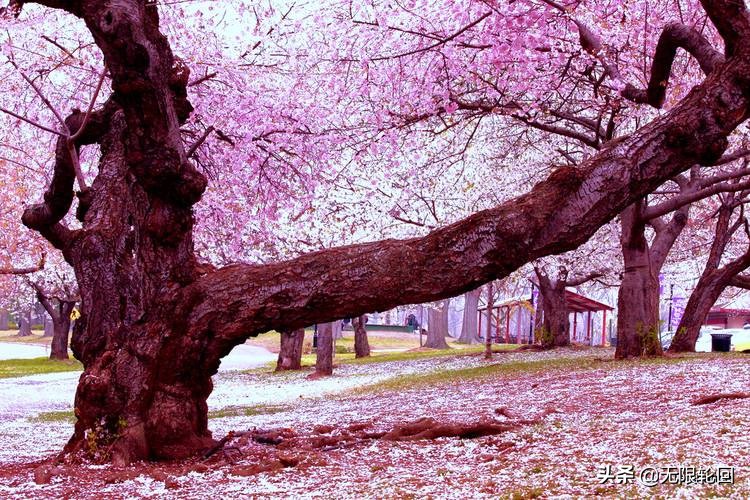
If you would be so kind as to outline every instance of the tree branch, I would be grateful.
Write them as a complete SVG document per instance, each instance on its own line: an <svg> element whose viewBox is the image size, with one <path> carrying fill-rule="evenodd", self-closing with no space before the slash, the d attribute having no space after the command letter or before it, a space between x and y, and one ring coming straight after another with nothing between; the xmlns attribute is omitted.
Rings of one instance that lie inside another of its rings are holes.
<svg viewBox="0 0 750 500"><path fill-rule="evenodd" d="M712 164L725 152L728 136L745 118L750 101L742 86L743 75L750 74L750 59L737 58L719 68L670 111L629 136L605 144L598 153L576 167L561 167L529 192L492 209L481 211L457 223L435 230L423 238L384 241L336 248L307 254L290 261L261 265L232 265L204 275L182 290L174 307L175 317L183 319L186 333L200 343L208 339L205 361L212 370L222 355L249 336L273 329L287 330L377 310L386 310L401 304L428 302L455 296L510 273L526 263L546 255L563 253L582 244L604 224L665 181L696 164ZM420 271L421 280L406 279Z"/></svg>
<svg viewBox="0 0 750 500"><path fill-rule="evenodd" d="M735 287L750 290L750 276L744 275L739 275L739 274L730 279L729 285Z"/></svg>
<svg viewBox="0 0 750 500"><path fill-rule="evenodd" d="M683 206L708 197L719 193L736 192L750 188L750 179L742 182L720 182L708 187L696 190L687 190L676 196L662 203L646 208L643 213L643 218L646 220L654 219L667 214Z"/></svg>
<svg viewBox="0 0 750 500"><path fill-rule="evenodd" d="M41 270L45 267L46 261L46 253L42 253L39 263L35 266L23 268L5 267L0 267L0 275L22 275L31 274L37 272Z"/></svg>
<svg viewBox="0 0 750 500"><path fill-rule="evenodd" d="M597 278L603 277L607 274L607 270L596 270L598 271L593 271L585 275L580 276L566 281L566 286L572 287L576 287L584 284Z"/></svg>
<svg viewBox="0 0 750 500"><path fill-rule="evenodd" d="M672 65L678 48L682 48L692 55L698 62L703 72L708 76L720 64L724 61L724 57L712 47L709 41L698 32L678 23L669 23L665 27L657 43L652 63L650 80L646 90L637 89L629 83L622 92L623 97L639 103L647 103L656 108L661 108L665 99L666 90L671 74Z"/></svg>

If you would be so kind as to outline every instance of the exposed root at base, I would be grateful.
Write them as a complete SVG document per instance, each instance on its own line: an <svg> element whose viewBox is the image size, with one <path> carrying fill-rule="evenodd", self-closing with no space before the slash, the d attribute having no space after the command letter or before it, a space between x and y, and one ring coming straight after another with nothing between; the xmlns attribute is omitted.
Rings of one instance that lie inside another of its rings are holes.
<svg viewBox="0 0 750 500"><path fill-rule="evenodd" d="M292 467L303 468L326 465L326 453L369 443L375 440L395 442L406 442L429 441L441 438L471 439L497 435L529 425L538 424L545 416L558 411L550 409L531 419L521 419L504 409L495 412L508 420L501 421L489 417L473 422L442 422L430 417L422 418L384 430L374 430L372 421L354 423L346 427L336 427L328 425L318 425L308 432L302 433L290 428L258 429L244 432L231 432L204 455L204 460L234 464L234 453L238 453L245 459L255 460L254 464L234 467L231 474L249 475ZM501 443L502 455L515 449L515 443ZM495 459L491 454L488 459Z"/></svg>

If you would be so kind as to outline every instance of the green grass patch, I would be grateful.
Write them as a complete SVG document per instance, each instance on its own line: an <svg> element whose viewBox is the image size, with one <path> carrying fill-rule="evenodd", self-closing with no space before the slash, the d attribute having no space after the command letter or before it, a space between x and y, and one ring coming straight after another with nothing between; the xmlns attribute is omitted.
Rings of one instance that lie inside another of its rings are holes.
<svg viewBox="0 0 750 500"><path fill-rule="evenodd" d="M674 357L659 357L620 361L595 357L561 358L555 358L543 360L519 360L461 369L445 369L422 374L401 375L367 387L357 389L358 392L363 390L378 391L389 391L475 380L498 375L514 375L524 374L532 376L544 372L560 370L618 369L625 366L637 364L648 365L669 364L714 357L703 355L689 354L684 356Z"/></svg>
<svg viewBox="0 0 750 500"><path fill-rule="evenodd" d="M84 369L81 363L74 359L63 361L53 360L43 357L30 359L20 359L0 360L0 378L5 378L18 377L39 374L75 371L80 371Z"/></svg>
<svg viewBox="0 0 750 500"><path fill-rule="evenodd" d="M278 413L288 410L289 407L284 405L255 405L251 406L231 406L216 410L212 410L208 412L208 418L211 419L244 416L249 416L266 415Z"/></svg>
<svg viewBox="0 0 750 500"><path fill-rule="evenodd" d="M430 349L392 352L372 352L370 357L356 359L354 353L336 353L334 360L335 364L364 364L416 360L436 357L470 355L476 354L484 352L484 346L474 345L466 347L443 349ZM506 351L511 351L516 349L520 346L516 344L501 344L493 346L493 352ZM314 365L316 360L315 354L302 355L302 365Z"/></svg>
<svg viewBox="0 0 750 500"><path fill-rule="evenodd" d="M43 412L34 417L29 419L30 421L35 422L42 422L46 423L51 422L67 422L74 423L76 419L72 410L62 410L60 411L53 411Z"/></svg>

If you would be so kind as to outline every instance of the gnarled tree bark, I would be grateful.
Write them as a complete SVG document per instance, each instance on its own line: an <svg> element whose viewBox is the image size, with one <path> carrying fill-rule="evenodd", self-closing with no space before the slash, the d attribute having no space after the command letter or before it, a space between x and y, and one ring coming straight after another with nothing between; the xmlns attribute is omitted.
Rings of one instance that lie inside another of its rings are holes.
<svg viewBox="0 0 750 500"><path fill-rule="evenodd" d="M617 343L615 356L619 359L649 355L662 355L662 348L659 339L659 273L673 244L687 223L690 205L686 205L678 209L668 223L653 222L656 235L651 245L647 242L645 233L648 222L644 216L645 201L639 201L621 213L621 244L624 266L622 281L618 294Z"/></svg>

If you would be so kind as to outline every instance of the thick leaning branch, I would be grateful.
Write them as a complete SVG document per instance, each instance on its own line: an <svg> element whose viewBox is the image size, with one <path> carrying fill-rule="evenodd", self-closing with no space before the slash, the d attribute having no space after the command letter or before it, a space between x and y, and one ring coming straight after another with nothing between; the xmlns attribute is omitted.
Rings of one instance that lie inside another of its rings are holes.
<svg viewBox="0 0 750 500"><path fill-rule="evenodd" d="M750 18L747 11L744 0L701 0L701 5L725 42L725 54L728 56L734 55L741 40L746 40L750 33Z"/></svg>
<svg viewBox="0 0 750 500"><path fill-rule="evenodd" d="M309 254L290 261L261 266L234 265L206 274L184 290L175 316L184 318L187 333L203 342L210 338L206 359L211 364L245 338L272 329L286 330L411 303L427 302L458 295L491 280L506 276L522 265L537 258L570 250L582 244L600 227L637 200L696 163L710 165L719 160L727 145L727 137L748 115L750 57L737 57L716 69L704 83L694 89L677 107L632 135L606 144L601 151L579 167L562 167L526 194L417 239L385 241L344 247ZM403 279L417 270L425 271L419 283Z"/></svg>

